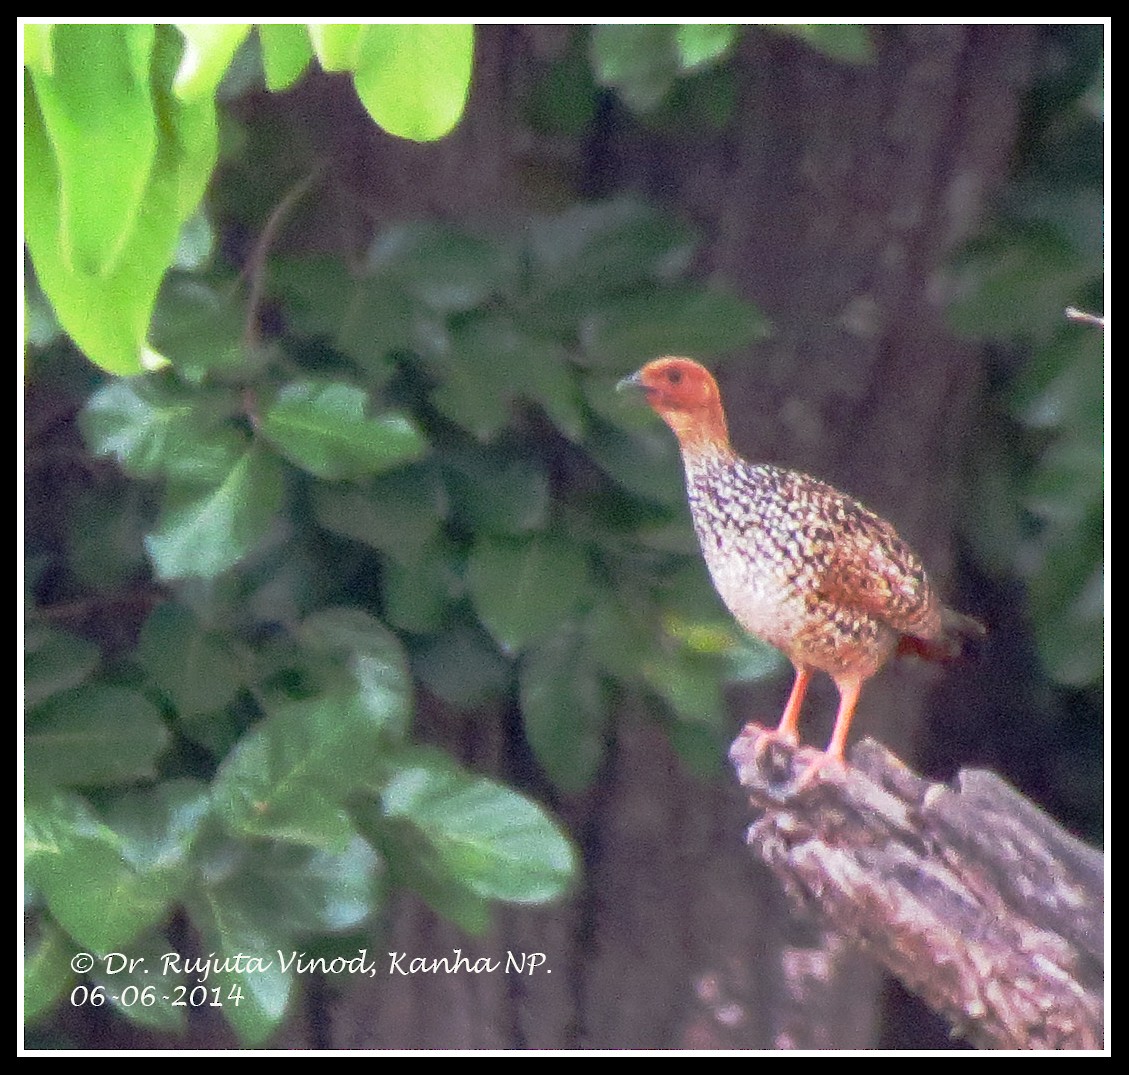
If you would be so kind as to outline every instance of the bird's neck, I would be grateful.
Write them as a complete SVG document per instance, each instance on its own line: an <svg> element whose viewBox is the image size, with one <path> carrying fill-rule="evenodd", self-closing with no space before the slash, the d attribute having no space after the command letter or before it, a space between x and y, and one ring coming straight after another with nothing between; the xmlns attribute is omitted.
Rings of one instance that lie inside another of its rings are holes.
<svg viewBox="0 0 1129 1075"><path fill-rule="evenodd" d="M672 410L665 412L662 416L677 437L683 455L688 461L694 457L726 459L735 455L730 442L726 419L719 403L717 407L693 412Z"/></svg>

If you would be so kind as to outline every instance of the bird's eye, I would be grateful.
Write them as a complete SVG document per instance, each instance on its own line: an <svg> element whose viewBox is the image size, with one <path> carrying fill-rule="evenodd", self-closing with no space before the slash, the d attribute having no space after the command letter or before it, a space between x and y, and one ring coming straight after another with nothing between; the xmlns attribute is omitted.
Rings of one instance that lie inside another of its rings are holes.
<svg viewBox="0 0 1129 1075"><path fill-rule="evenodd" d="M677 369L672 369L667 372L668 381L673 385L677 385L681 383L682 379L682 372Z"/></svg>

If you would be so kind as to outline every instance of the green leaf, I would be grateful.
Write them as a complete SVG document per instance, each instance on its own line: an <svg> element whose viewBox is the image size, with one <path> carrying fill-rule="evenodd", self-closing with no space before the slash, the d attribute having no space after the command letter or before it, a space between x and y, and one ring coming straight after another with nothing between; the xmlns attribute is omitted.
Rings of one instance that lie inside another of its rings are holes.
<svg viewBox="0 0 1129 1075"><path fill-rule="evenodd" d="M347 24L331 24L309 23L307 27L309 37L320 64L326 72L336 72L354 70L358 63L362 44L371 27Z"/></svg>
<svg viewBox="0 0 1129 1075"><path fill-rule="evenodd" d="M702 724L715 729L722 727L726 718L726 711L722 690L724 671L719 662L681 647L670 646L666 652L649 655L643 666L643 677L650 687L664 699L680 719L693 723Z"/></svg>
<svg viewBox="0 0 1129 1075"><path fill-rule="evenodd" d="M51 42L54 23L23 25L24 42L24 65L40 73L49 75L53 73L54 63Z"/></svg>
<svg viewBox="0 0 1129 1075"><path fill-rule="evenodd" d="M740 29L735 25L685 24L675 28L675 43L678 51L680 68L684 71L691 71L709 66L719 62L732 47Z"/></svg>
<svg viewBox="0 0 1129 1075"><path fill-rule="evenodd" d="M449 453L445 458L447 485L451 497L452 513L455 524L476 532L519 534L543 526L547 519L549 500L548 476L543 466L528 454L508 449L490 447Z"/></svg>
<svg viewBox="0 0 1129 1075"><path fill-rule="evenodd" d="M398 638L373 617L357 608L329 608L314 613L301 624L299 638L309 653L326 655L346 670L354 687L357 704L369 715L374 726L386 733L400 735L406 732L413 710L412 686L406 657Z"/></svg>
<svg viewBox="0 0 1129 1075"><path fill-rule="evenodd" d="M373 850L357 837L338 853L319 852L297 846L263 842L215 847L212 862L221 867L187 898L189 917L202 938L201 951L213 953L222 966L208 979L208 988L220 987L225 998L238 989L240 1003L224 1002L224 1015L246 1045L262 1044L282 1023L294 984L302 979L296 963L284 968L279 952L287 961L294 952L303 953L295 939L302 934L336 932L355 928L382 908L382 864ZM242 952L244 958L237 963L234 957Z"/></svg>
<svg viewBox="0 0 1129 1075"><path fill-rule="evenodd" d="M574 206L563 212L534 220L525 231L529 249L531 282L539 299L535 314L552 328L575 331L577 319L593 304L606 302L610 290L624 292L635 286L672 275L685 268L693 249L693 236L689 230L656 209L628 199Z"/></svg>
<svg viewBox="0 0 1129 1075"><path fill-rule="evenodd" d="M571 439L578 440L584 431L584 420L578 387L567 359L567 351L553 341L524 332L505 317L496 316L475 319L458 327L452 335L451 351L440 368L444 382L432 395L438 409L482 441L492 440L511 420L514 401L520 398L540 403L561 431Z"/></svg>
<svg viewBox="0 0 1129 1075"><path fill-rule="evenodd" d="M236 52L251 31L251 25L223 23L193 24L178 22L174 24L186 40L185 49L173 84L174 94L186 101L196 101L213 97Z"/></svg>
<svg viewBox="0 0 1129 1075"><path fill-rule="evenodd" d="M164 971L164 958L176 949L168 937L156 930L130 940L128 953L108 953L96 961L90 976L92 984L101 986L111 1005L119 1015L139 1026L162 1033L183 1034L187 1026L186 1009L161 998L148 1004L141 1000L147 987L152 995L174 997L172 990L185 983L183 975L172 970ZM123 1004L123 998L137 1001ZM134 966L129 965L135 960L140 961ZM130 987L137 992L131 995Z"/></svg>
<svg viewBox="0 0 1129 1075"><path fill-rule="evenodd" d="M608 707L600 677L586 649L586 640L577 633L562 631L534 648L526 657L521 670L520 695L524 730L535 755L557 787L567 792L579 792L589 787L595 778L606 751Z"/></svg>
<svg viewBox="0 0 1129 1075"><path fill-rule="evenodd" d="M63 261L69 272L102 278L113 271L124 254L133 231L157 153L156 123L148 72L156 34L153 25L56 24L52 39L53 73L33 72L34 96L41 113L57 171L59 236Z"/></svg>
<svg viewBox="0 0 1129 1075"><path fill-rule="evenodd" d="M510 686L510 669L485 631L476 625L458 624L446 630L420 652L413 660L414 672L427 688L454 706L470 708L503 696Z"/></svg>
<svg viewBox="0 0 1129 1075"><path fill-rule="evenodd" d="M446 496L441 477L433 465L425 463L419 466L406 466L395 471L359 483L339 484L316 483L311 492L317 523L326 529L379 550L399 564L415 564L439 532L446 510Z"/></svg>
<svg viewBox="0 0 1129 1075"><path fill-rule="evenodd" d="M93 643L63 631L40 626L29 626L25 632L24 647L24 705L29 711L47 699L76 687L85 681L99 664L100 651Z"/></svg>
<svg viewBox="0 0 1129 1075"><path fill-rule="evenodd" d="M247 836L266 837L333 850L345 847L352 835L343 800L360 774L352 771L344 781L333 767L344 761L356 762L341 722L357 725L356 708L343 698L324 698L281 706L274 719L249 731L229 754L216 777L214 792L218 809L232 831Z"/></svg>
<svg viewBox="0 0 1129 1075"><path fill-rule="evenodd" d="M679 57L675 39L676 27L672 25L624 25L607 24L594 26L591 31L591 62L598 83L615 88L628 106L639 114L651 111L661 103L673 85L679 71Z"/></svg>
<svg viewBox="0 0 1129 1075"><path fill-rule="evenodd" d="M1042 579L1058 570L1056 565L1041 573L1033 583L1034 601L1038 610L1035 619L1035 635L1041 658L1051 677L1058 683L1077 688L1100 686L1105 669L1106 638L1103 608L1104 572L1100 564L1065 602L1054 607L1053 611L1040 609L1047 599L1041 591L1060 591L1064 588L1058 578L1043 584ZM1077 582L1068 575L1070 583Z"/></svg>
<svg viewBox="0 0 1129 1075"><path fill-rule="evenodd" d="M262 418L261 431L295 464L319 477L331 479L355 478L389 469L419 457L426 451L426 440L410 419L394 411L375 418L365 417L366 394L359 388L343 383L296 382L284 388Z"/></svg>
<svg viewBox="0 0 1129 1075"><path fill-rule="evenodd" d="M488 780L470 775L425 755L409 755L380 794L386 817L408 820L450 875L479 896L515 903L543 903L562 895L576 874L576 856L567 838L538 806L511 790Z"/></svg>
<svg viewBox="0 0 1129 1075"><path fill-rule="evenodd" d="M373 120L390 134L417 141L433 141L449 133L461 118L469 90L474 48L474 28L470 25L428 24L370 25L361 43L354 72L354 84L359 97Z"/></svg>
<svg viewBox="0 0 1129 1075"><path fill-rule="evenodd" d="M834 60L857 64L872 63L876 56L868 26L848 24L781 24L770 27L777 32L798 38L814 49Z"/></svg>
<svg viewBox="0 0 1129 1075"><path fill-rule="evenodd" d="M514 653L521 651L533 642L556 631L591 598L593 583L586 554L582 549L555 534L537 534L526 538L498 538L483 536L475 543L468 565L468 588L476 611L504 651Z"/></svg>
<svg viewBox="0 0 1129 1075"><path fill-rule="evenodd" d="M227 641L219 632L205 631L186 607L166 603L153 610L142 629L136 656L156 685L170 700L182 719L222 709L233 701L244 686L245 679L240 664Z"/></svg>
<svg viewBox="0 0 1129 1075"><path fill-rule="evenodd" d="M676 440L657 421L651 423L651 428L629 436L608 426L597 426L590 434L586 445L592 458L612 477L633 493L677 511L686 518L686 526L690 525Z"/></svg>
<svg viewBox="0 0 1129 1075"><path fill-rule="evenodd" d="M153 345L173 364L184 379L199 384L210 371L246 369L250 364L244 352L244 313L230 292L225 294L193 277L178 274L161 287L150 333Z"/></svg>
<svg viewBox="0 0 1129 1075"><path fill-rule="evenodd" d="M188 881L187 856L202 816L204 799L199 790L187 784L130 794L118 808L120 822L128 826L125 835L95 816L87 804L76 796L53 794L42 798L30 797L25 814L25 860L29 879L41 890L53 916L79 944L99 952L115 951L164 918ZM144 828L128 831L129 815L144 815Z"/></svg>
<svg viewBox="0 0 1129 1075"><path fill-rule="evenodd" d="M378 801L362 805L355 813L358 828L373 845L379 847L387 862L390 877L398 887L411 889L418 894L431 909L467 933L481 935L490 927L490 901L469 889L452 876L434 852L422 842L415 827L407 821L386 818L381 814Z"/></svg>
<svg viewBox="0 0 1129 1075"><path fill-rule="evenodd" d="M237 831L332 849L343 848L352 835L343 803L348 795L370 774L390 735L402 735L411 714L411 687L405 658L397 639L371 617L357 609L331 609L312 615L302 626L300 636L308 653L324 656L344 673L328 682L329 692L317 697L273 705L271 718L248 732L227 757L215 781L215 797L228 824Z"/></svg>
<svg viewBox="0 0 1129 1075"><path fill-rule="evenodd" d="M146 547L158 575L163 579L194 577L212 578L236 564L248 554L263 537L281 503L282 480L278 461L253 448L244 453L219 484L201 492L197 486L170 486L157 529L146 538Z"/></svg>
<svg viewBox="0 0 1129 1075"><path fill-rule="evenodd" d="M368 253L367 268L374 276L396 282L405 292L435 311L444 314L467 311L484 304L497 292L514 281L516 266L511 251L436 221L417 221L387 227L377 237Z"/></svg>
<svg viewBox="0 0 1129 1075"><path fill-rule="evenodd" d="M60 175L33 84L25 85L25 236L39 282L67 333L99 366L113 373L135 374L162 361L145 343L159 285L174 256L181 224L195 211L215 163L217 150L215 107L210 99L189 105L173 99L169 88L182 46L180 35L169 27L157 27L153 51L152 98L158 142L141 199L112 266L96 275L67 259L61 230ZM81 163L90 176L97 177L106 163L98 160L94 168L86 158ZM104 184L92 196L107 201ZM60 64L73 58L59 54ZM127 32L146 28L125 27Z"/></svg>
<svg viewBox="0 0 1129 1075"><path fill-rule="evenodd" d="M595 365L620 371L661 354L689 354L704 356L738 349L770 336L770 324L754 306L734 296L693 286L671 286L622 297L601 305L584 320L581 336L586 354Z"/></svg>
<svg viewBox="0 0 1129 1075"><path fill-rule="evenodd" d="M149 568L144 549L143 538L151 520L145 490L136 485L125 488L103 482L84 491L72 501L72 510L67 529L70 544L68 562L75 579L93 593L108 594L121 591L148 574Z"/></svg>
<svg viewBox="0 0 1129 1075"><path fill-rule="evenodd" d="M23 1011L25 1023L33 1023L48 1012L76 979L70 963L74 956L74 941L48 919L39 924L40 936L29 943L24 963Z"/></svg>
<svg viewBox="0 0 1129 1075"><path fill-rule="evenodd" d="M168 733L154 705L138 692L122 687L91 683L51 697L30 719L25 740L25 763L28 782L69 786L114 783L155 777L155 762L167 743Z"/></svg>
<svg viewBox="0 0 1129 1075"><path fill-rule="evenodd" d="M286 89L297 82L309 64L313 54L309 33L305 26L277 24L261 24L257 27L262 49L262 58L267 88L274 92Z"/></svg>
<svg viewBox="0 0 1129 1075"><path fill-rule="evenodd" d="M1063 308L1072 303L1094 274L1095 264L1053 227L1041 223L1024 226L1010 225L969 246L955 266L962 295L950 306L949 317L956 331L970 336L995 339L1012 337L1032 341L1048 341L1063 328Z"/></svg>
<svg viewBox="0 0 1129 1075"><path fill-rule="evenodd" d="M285 1015L295 978L283 971L277 958L269 958L274 952L292 950L293 938L281 930L263 899L270 890L248 891L247 876L236 876L225 885L209 886L188 900L189 915L202 940L202 948L215 956L220 969L208 977L210 986L221 990L225 1017L246 1046L262 1044L280 1025ZM271 883L292 883L295 877L279 872L267 879ZM234 959L242 953L243 960Z"/></svg>
<svg viewBox="0 0 1129 1075"><path fill-rule="evenodd" d="M413 558L403 561L392 559L383 565L381 580L384 614L390 623L401 630L417 633L428 633L439 630L446 621L451 606L460 595L463 588L455 551L449 542L437 540L415 550Z"/></svg>
<svg viewBox="0 0 1129 1075"><path fill-rule="evenodd" d="M143 478L162 476L178 481L208 484L224 480L238 461L245 442L234 430L220 425L238 403L233 393L192 391L166 381L140 378L113 380L92 394L79 419L88 448L95 457L114 456L126 473Z"/></svg>

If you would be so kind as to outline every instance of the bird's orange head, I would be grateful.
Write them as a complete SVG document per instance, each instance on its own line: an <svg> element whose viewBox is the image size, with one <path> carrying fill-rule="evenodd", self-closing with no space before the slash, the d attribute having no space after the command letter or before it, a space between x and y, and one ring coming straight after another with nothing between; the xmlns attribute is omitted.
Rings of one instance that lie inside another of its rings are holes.
<svg viewBox="0 0 1129 1075"><path fill-rule="evenodd" d="M634 374L620 382L620 387L632 387L642 389L649 404L673 430L684 450L700 450L708 447L728 452L730 448L728 430L718 386L713 376L705 367L687 358L665 357L649 362Z"/></svg>

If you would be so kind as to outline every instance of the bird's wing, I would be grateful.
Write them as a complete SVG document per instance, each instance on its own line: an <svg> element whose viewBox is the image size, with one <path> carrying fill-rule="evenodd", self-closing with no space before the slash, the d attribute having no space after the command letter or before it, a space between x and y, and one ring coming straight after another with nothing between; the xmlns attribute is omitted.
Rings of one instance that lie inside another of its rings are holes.
<svg viewBox="0 0 1129 1075"><path fill-rule="evenodd" d="M827 486L812 492L823 500L820 513L831 535L817 587L822 598L885 623L899 633L930 639L941 631L941 611L921 562L890 524L854 500Z"/></svg>

